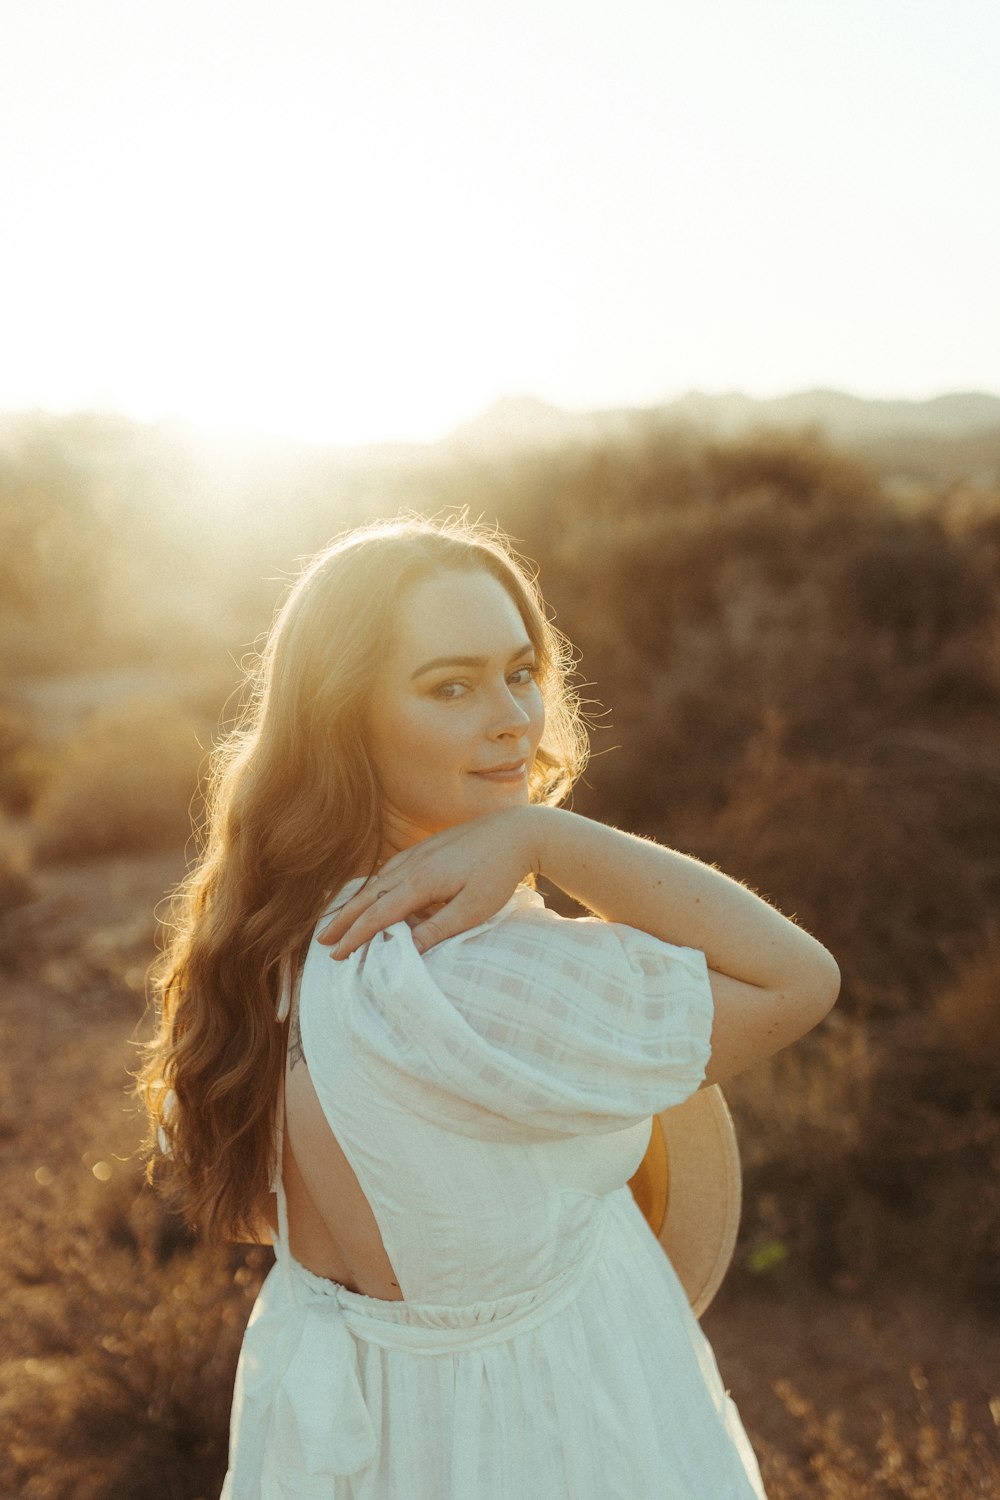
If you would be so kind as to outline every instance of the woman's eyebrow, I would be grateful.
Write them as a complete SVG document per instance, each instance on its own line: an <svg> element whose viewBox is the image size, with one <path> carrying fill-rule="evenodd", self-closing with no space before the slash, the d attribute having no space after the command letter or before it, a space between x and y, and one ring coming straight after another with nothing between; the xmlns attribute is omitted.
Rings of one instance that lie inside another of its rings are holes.
<svg viewBox="0 0 1000 1500"><path fill-rule="evenodd" d="M487 658L480 656L447 656L432 659L415 670L411 676L411 682L431 670L454 666L481 667L487 664ZM510 655L508 664L533 651L532 643L527 642Z"/></svg>

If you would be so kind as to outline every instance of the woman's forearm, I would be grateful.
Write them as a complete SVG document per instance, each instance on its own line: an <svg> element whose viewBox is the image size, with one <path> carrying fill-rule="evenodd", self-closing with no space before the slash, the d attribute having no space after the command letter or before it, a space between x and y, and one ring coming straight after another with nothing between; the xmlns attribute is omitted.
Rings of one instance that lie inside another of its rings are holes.
<svg viewBox="0 0 1000 1500"><path fill-rule="evenodd" d="M536 860L536 870L603 919L624 923L670 943L702 949L711 969L746 983L773 990L794 988L797 993L833 1003L839 984L839 971L832 957L822 945L755 894L717 870L673 850L562 809L531 807L522 810L531 819L530 836Z"/></svg>

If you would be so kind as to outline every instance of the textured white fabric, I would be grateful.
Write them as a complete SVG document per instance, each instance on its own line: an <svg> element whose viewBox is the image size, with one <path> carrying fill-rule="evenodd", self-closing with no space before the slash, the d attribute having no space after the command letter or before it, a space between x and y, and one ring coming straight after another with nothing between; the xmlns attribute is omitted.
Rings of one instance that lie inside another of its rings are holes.
<svg viewBox="0 0 1000 1500"><path fill-rule="evenodd" d="M652 1114L688 1097L701 1082L709 1053L713 1003L704 956L619 925L559 918L532 892L521 889L493 920L419 955L403 922L342 963L314 941L301 976L299 999L304 1054L324 1112L373 1209L405 1300L386 1303L309 1274L288 1254L286 1208L280 1184L277 1259L251 1315L237 1375L225 1500L283 1500L296 1495L338 1500L761 1500L764 1492L753 1451L681 1285L625 1185L645 1154Z"/></svg>

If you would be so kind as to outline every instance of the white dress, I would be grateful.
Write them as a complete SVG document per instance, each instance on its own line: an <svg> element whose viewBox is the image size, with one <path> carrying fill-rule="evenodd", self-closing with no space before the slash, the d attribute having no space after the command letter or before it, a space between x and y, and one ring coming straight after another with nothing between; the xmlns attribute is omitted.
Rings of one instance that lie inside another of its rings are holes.
<svg viewBox="0 0 1000 1500"><path fill-rule="evenodd" d="M626 1186L646 1151L653 1113L686 1099L700 1085L709 1054L713 1007L705 956L617 924L560 918L533 892L521 888L492 920L419 955L405 922L395 925L343 962L314 940L298 988L305 1059L323 1110L372 1207L404 1299L395 1303L356 1293L306 1271L287 1251L287 1208L279 1177L276 1259L250 1316L237 1372L224 1500L761 1500L765 1493L751 1445L679 1280ZM359 887L351 881L333 907Z"/></svg>

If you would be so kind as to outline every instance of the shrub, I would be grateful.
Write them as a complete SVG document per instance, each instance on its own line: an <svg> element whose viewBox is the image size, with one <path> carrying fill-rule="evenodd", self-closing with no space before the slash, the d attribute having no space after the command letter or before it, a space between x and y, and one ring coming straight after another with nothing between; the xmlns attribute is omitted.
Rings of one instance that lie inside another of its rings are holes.
<svg viewBox="0 0 1000 1500"><path fill-rule="evenodd" d="M662 833L670 842L682 837L687 847L768 896L784 911L793 912L837 956L845 976L844 999L858 1013L914 1013L950 975L955 949L982 929L992 908L991 888L949 829L958 813L945 798L962 799L991 819L998 781L939 782L940 806L928 794L928 781L902 752L881 764L846 764L830 759L791 757L767 726L747 747L722 807L691 816Z"/></svg>
<svg viewBox="0 0 1000 1500"><path fill-rule="evenodd" d="M6 827L0 822L0 918L33 900L36 894L35 888L29 874L29 861L27 853L23 848L19 848Z"/></svg>
<svg viewBox="0 0 1000 1500"><path fill-rule="evenodd" d="M975 1080L985 1070L996 1089L1000 1087L1000 929L993 928L981 945L959 968L953 980L935 999L935 1009L944 1041L951 1044L962 1056L964 1078Z"/></svg>
<svg viewBox="0 0 1000 1500"><path fill-rule="evenodd" d="M151 700L134 700L123 707L97 714L83 731L67 745L36 808L39 859L46 860L86 858L111 853L157 849L184 843L191 827L191 808L203 753L199 725L174 703Z"/></svg>
<svg viewBox="0 0 1000 1500"><path fill-rule="evenodd" d="M37 797L46 777L47 761L31 722L24 713L10 704L0 701L0 805L15 813L25 812Z"/></svg>
<svg viewBox="0 0 1000 1500"><path fill-rule="evenodd" d="M110 1180L75 1201L64 1201L44 1225L20 1221L4 1252L14 1281L5 1298L5 1328L14 1357L0 1363L0 1492L28 1500L108 1500L186 1500L217 1495L225 1468L228 1419L235 1366L246 1318L271 1252L244 1247L215 1251L193 1241L131 1174L117 1174Z"/></svg>

